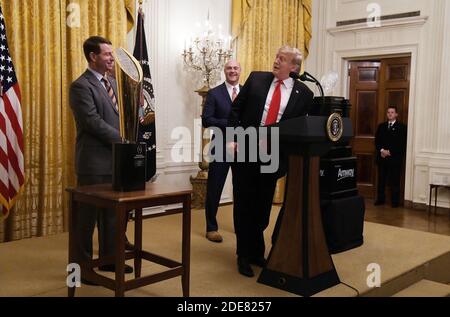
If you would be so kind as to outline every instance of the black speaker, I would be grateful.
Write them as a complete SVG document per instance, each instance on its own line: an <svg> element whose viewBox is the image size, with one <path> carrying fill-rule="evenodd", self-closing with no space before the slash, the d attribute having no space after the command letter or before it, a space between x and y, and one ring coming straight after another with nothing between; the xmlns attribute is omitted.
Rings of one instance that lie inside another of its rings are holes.
<svg viewBox="0 0 450 317"><path fill-rule="evenodd" d="M361 246L363 243L363 236L365 208L364 199L360 196L354 196L341 199L326 201L321 207L323 224L327 242L330 253L334 254L349 250Z"/></svg>
<svg viewBox="0 0 450 317"><path fill-rule="evenodd" d="M146 143L117 143L113 145L113 189L116 191L126 192L133 191L145 190L146 178Z"/></svg>

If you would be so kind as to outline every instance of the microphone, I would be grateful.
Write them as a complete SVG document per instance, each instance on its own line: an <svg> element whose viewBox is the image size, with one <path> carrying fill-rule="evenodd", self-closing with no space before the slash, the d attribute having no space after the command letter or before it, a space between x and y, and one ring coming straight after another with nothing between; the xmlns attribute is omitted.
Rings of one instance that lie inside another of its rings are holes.
<svg viewBox="0 0 450 317"><path fill-rule="evenodd" d="M295 80L300 80L305 81L300 78L301 77L299 73L295 72L290 72L289 77L293 78Z"/></svg>
<svg viewBox="0 0 450 317"><path fill-rule="evenodd" d="M324 92L321 83L313 76L307 72L306 71L302 74L301 75L296 72L290 72L289 76L295 80L306 81L311 82L316 84L320 91L321 95L321 97L324 97Z"/></svg>

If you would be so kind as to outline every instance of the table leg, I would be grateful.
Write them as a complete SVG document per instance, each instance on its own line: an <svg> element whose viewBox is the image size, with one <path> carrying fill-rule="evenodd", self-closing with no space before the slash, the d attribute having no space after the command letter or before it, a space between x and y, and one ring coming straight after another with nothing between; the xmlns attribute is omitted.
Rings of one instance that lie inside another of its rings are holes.
<svg viewBox="0 0 450 317"><path fill-rule="evenodd" d="M115 268L115 297L123 297L125 292L125 275L124 271L125 267L125 223L126 219L125 215L126 211L123 207L117 206L115 209L117 221L116 228L116 245Z"/></svg>
<svg viewBox="0 0 450 317"><path fill-rule="evenodd" d="M435 187L435 202L434 215L438 214L437 213L437 203L438 191L438 187Z"/></svg>
<svg viewBox="0 0 450 317"><path fill-rule="evenodd" d="M71 192L69 195L69 244L68 261L69 265L75 261L75 246L76 240L75 242L76 237L75 226L75 213L76 207L75 203L73 199L73 195ZM68 297L74 297L75 295L76 287L69 287L68 285Z"/></svg>
<svg viewBox="0 0 450 317"><path fill-rule="evenodd" d="M431 213L432 194L433 187L434 186L430 185L429 194L429 199L428 212L429 217Z"/></svg>
<svg viewBox="0 0 450 317"><path fill-rule="evenodd" d="M135 236L134 240L135 244L135 255L134 262L135 278L137 278L141 277L142 259L141 255L142 249L142 209L136 209L135 212Z"/></svg>
<svg viewBox="0 0 450 317"><path fill-rule="evenodd" d="M191 196L189 195L183 200L183 213L182 246L182 258L183 272L182 279L183 297L189 297L190 291L190 251L191 217Z"/></svg>

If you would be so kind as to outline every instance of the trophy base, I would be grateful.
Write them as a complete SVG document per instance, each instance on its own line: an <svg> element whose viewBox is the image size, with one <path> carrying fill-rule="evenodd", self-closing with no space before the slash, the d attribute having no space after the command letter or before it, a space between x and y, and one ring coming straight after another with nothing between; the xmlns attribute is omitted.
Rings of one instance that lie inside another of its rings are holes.
<svg viewBox="0 0 450 317"><path fill-rule="evenodd" d="M145 190L146 178L146 143L117 143L113 145L113 190L123 192L138 191Z"/></svg>

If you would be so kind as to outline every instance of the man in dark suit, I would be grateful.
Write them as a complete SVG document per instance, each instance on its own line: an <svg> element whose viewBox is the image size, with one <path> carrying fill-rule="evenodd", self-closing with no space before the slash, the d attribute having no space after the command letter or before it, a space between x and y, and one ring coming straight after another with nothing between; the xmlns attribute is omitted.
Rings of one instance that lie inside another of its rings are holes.
<svg viewBox="0 0 450 317"><path fill-rule="evenodd" d="M313 94L305 85L289 77L290 72L300 72L302 57L298 49L285 46L278 51L274 64L272 72L252 72L234 103L229 120L229 126L247 128L252 127L269 126L281 121L304 115L308 112L312 102ZM274 173L261 173L261 162L233 163L234 222L237 241L238 270L243 275L250 277L255 276L250 264L265 266L265 246L263 233L269 223L274 193L278 179L286 173L287 159L280 153L280 163L278 170ZM242 151L235 142L228 145L238 152ZM271 153L275 156L279 153Z"/></svg>
<svg viewBox="0 0 450 317"><path fill-rule="evenodd" d="M85 56L88 62L88 69L76 80L72 84L70 88L70 105L76 122L77 132L75 155L75 164L78 186L112 183L112 144L121 142L119 127L119 115L117 101L117 87L115 79L106 75L114 68L114 60L112 46L110 41L101 37L95 36L85 40L83 47ZM99 257L115 256L115 241L116 219L114 211L99 209L83 204L76 216L76 257L79 262L92 258L92 237L96 222L98 226L99 244ZM103 271L115 271L114 265L110 264L99 267ZM133 271L131 267L127 266L124 272L129 273Z"/></svg>
<svg viewBox="0 0 450 317"><path fill-rule="evenodd" d="M207 95L202 116L202 123L205 128L215 128L220 129L224 138L232 103L239 93L240 89L239 81L241 70L241 65L236 61L232 60L225 64L224 71L226 79L224 83L210 90ZM225 147L217 149L213 146L211 154L212 160L209 165L206 200L205 204L206 224L206 238L210 241L219 243L224 240L218 231L218 226L216 218L218 208L221 196L228 172L230 167L230 163L226 161ZM213 135L212 140L212 145L217 136ZM225 137L222 143L225 144Z"/></svg>
<svg viewBox="0 0 450 317"><path fill-rule="evenodd" d="M406 126L397 120L398 116L397 108L394 106L390 106L387 111L387 117L388 121L379 125L376 134L375 139L377 155L378 175L378 183L377 198L374 205L383 205L385 202L385 189L386 181L388 178L391 189L391 199L392 207L396 208L399 206L400 196L400 181L406 149L406 141L407 131Z"/></svg>

